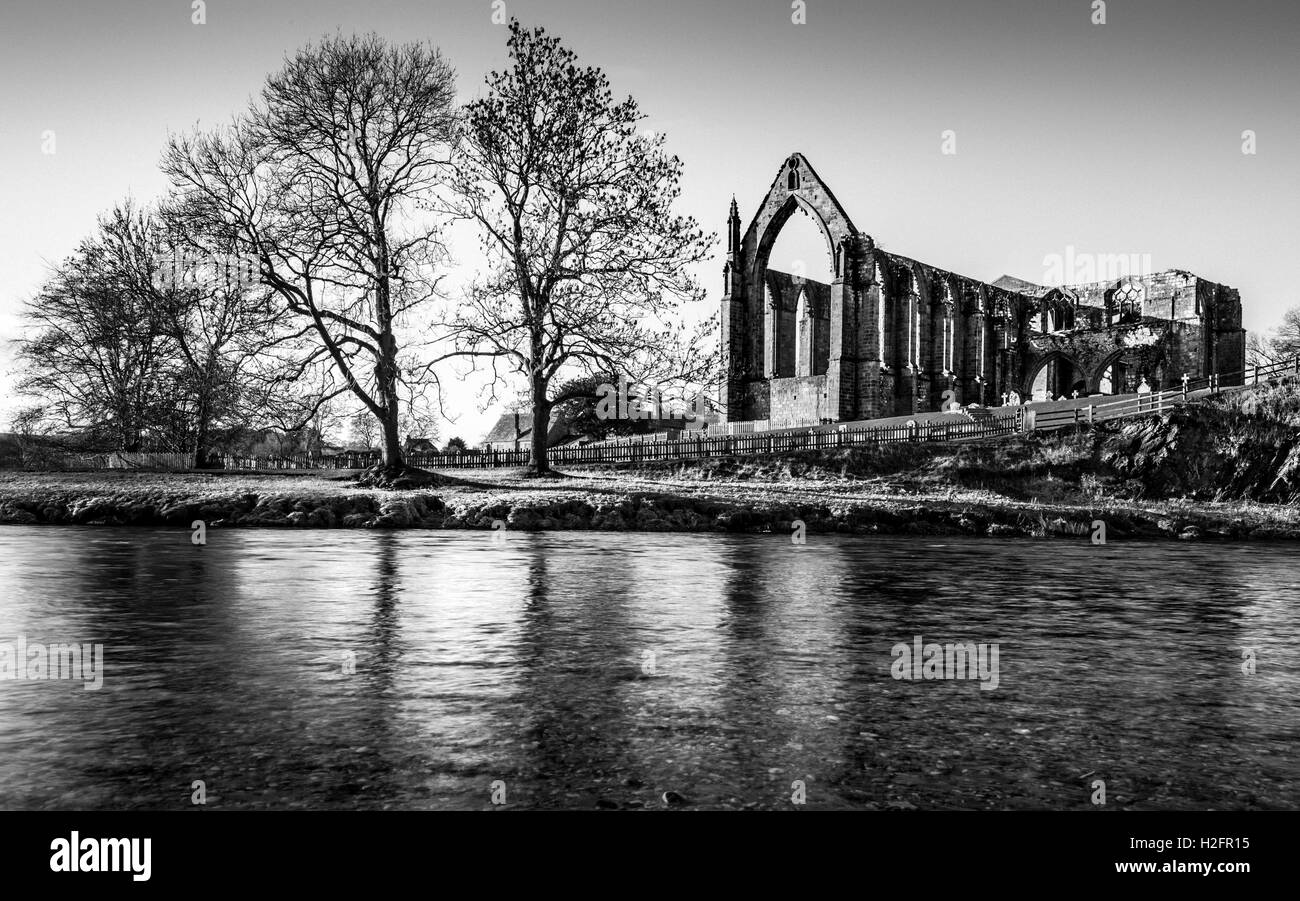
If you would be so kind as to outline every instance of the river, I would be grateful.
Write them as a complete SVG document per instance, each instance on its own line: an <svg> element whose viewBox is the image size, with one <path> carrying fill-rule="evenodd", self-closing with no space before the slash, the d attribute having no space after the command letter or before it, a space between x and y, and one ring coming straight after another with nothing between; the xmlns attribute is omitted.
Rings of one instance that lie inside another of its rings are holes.
<svg viewBox="0 0 1300 901"><path fill-rule="evenodd" d="M209 808L513 808L661 807L665 790L697 808L1091 809L1104 796L1108 809L1243 809L1300 808L1300 667L1295 548L1274 544L1124 543L809 535L801 547L784 536L681 534L298 531L213 530L199 547L185 530L0 526L0 643L12 649L62 643L102 645L102 686L45 677L20 661L0 684L0 809L185 809L201 798ZM894 654L921 642L982 644L997 678L920 678Z"/></svg>

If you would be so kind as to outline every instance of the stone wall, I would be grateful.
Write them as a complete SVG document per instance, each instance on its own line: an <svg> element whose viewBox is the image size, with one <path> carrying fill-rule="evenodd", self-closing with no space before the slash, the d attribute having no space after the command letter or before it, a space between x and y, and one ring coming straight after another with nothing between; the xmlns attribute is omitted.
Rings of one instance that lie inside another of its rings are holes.
<svg viewBox="0 0 1300 901"><path fill-rule="evenodd" d="M770 379L770 424L772 428L785 428L820 424L822 420L834 418L829 407L826 388L827 380L825 375Z"/></svg>
<svg viewBox="0 0 1300 901"><path fill-rule="evenodd" d="M765 329L764 367L770 375L774 361L777 365L775 377L825 374L828 365L831 286L826 283L768 268L765 280L765 315L769 319Z"/></svg>
<svg viewBox="0 0 1300 901"><path fill-rule="evenodd" d="M729 221L722 318L727 374L722 396L727 419L801 423L829 419L843 421L937 410L945 402L997 404L1008 391L1026 392L1036 370L1052 354L1068 359L1091 392L1111 359L1121 359L1167 387L1185 372L1194 377L1243 369L1245 349L1238 292L1177 269L1126 280L1050 288L1007 277L992 285L885 251L858 229L800 153L787 158L743 236L734 200ZM768 254L786 220L797 210L809 214L825 236L835 275L831 285L767 269ZM810 380L824 375L824 385L815 393Z"/></svg>

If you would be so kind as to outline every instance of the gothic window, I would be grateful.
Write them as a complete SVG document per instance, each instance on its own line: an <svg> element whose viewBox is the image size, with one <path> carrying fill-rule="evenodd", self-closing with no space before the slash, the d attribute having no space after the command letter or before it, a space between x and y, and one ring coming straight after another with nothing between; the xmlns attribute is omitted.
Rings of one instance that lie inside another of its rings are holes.
<svg viewBox="0 0 1300 901"><path fill-rule="evenodd" d="M955 368L955 306L950 295L945 300L940 308L942 319L941 367L944 375L952 375Z"/></svg>
<svg viewBox="0 0 1300 901"><path fill-rule="evenodd" d="M915 368L919 368L920 362L921 321L919 312L920 304L920 295L913 289L908 296L908 331L909 335L908 362Z"/></svg>
<svg viewBox="0 0 1300 901"><path fill-rule="evenodd" d="M882 369L888 365L886 357L886 296L882 286L878 292L877 353Z"/></svg>
<svg viewBox="0 0 1300 901"><path fill-rule="evenodd" d="M1118 287L1114 296L1119 324L1136 322L1142 317L1142 311L1143 293L1140 287L1130 282Z"/></svg>
<svg viewBox="0 0 1300 901"><path fill-rule="evenodd" d="M789 170L787 184L789 190L797 190L800 186L800 177L798 171L798 160L792 157L789 162Z"/></svg>
<svg viewBox="0 0 1300 901"><path fill-rule="evenodd" d="M806 289L801 289L797 300L795 317L797 332L795 375L800 376L813 374L813 349L814 339L813 330L814 326L812 312Z"/></svg>

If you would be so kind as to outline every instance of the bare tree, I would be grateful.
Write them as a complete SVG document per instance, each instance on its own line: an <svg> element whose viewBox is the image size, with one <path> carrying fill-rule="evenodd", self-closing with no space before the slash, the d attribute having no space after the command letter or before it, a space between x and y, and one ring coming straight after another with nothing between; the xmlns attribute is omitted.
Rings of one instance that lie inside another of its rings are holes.
<svg viewBox="0 0 1300 901"><path fill-rule="evenodd" d="M675 215L671 209L680 192L681 161L664 151L664 137L640 131L644 117L632 97L615 103L605 74L597 68L577 66L575 55L541 28L529 30L512 20L508 42L510 69L488 75L486 95L467 104L456 182L457 211L478 223L488 261L488 275L474 284L453 325L461 353L489 359L495 378L502 376L498 364L525 381L533 417L531 468L539 474L549 473L546 436L552 407L566 398L555 389L588 373L637 369L639 379L654 370L663 382L671 369L679 378L712 365L704 344L688 341L680 324L669 322L681 303L702 296L688 268L707 257L710 243L692 218Z"/></svg>
<svg viewBox="0 0 1300 901"><path fill-rule="evenodd" d="M1246 366L1265 366L1277 362L1277 357L1274 350L1271 337L1264 333L1252 331L1248 333L1246 343Z"/></svg>
<svg viewBox="0 0 1300 901"><path fill-rule="evenodd" d="M267 288L255 280L256 270L242 261L232 248L206 240L206 236L179 231L184 222L166 223L175 213L164 205L159 228L166 232L165 247L156 245L153 250L157 267L150 282L143 282L140 289L149 291L174 347L175 363L191 409L191 450L198 468L205 464L214 428L223 423L282 421L290 410L299 414L301 428L326 402L301 376L304 365L303 330L293 331L288 327L289 316Z"/></svg>
<svg viewBox="0 0 1300 901"><path fill-rule="evenodd" d="M51 424L44 408L38 405L23 408L13 415L11 422L14 439L18 453L18 464L25 466L30 465L34 459L45 455L40 452L46 449L51 430Z"/></svg>
<svg viewBox="0 0 1300 901"><path fill-rule="evenodd" d="M355 439L360 441L368 449L372 448L378 433L378 424L373 415L366 409L354 415L350 421L351 434Z"/></svg>
<svg viewBox="0 0 1300 901"><path fill-rule="evenodd" d="M150 292L141 285L150 281L150 217L127 203L100 217L95 235L83 241L73 255L56 267L36 297L26 305L24 337L20 340L18 353L23 369L18 391L41 399L49 416L68 429L89 433L118 450L139 451L148 430L174 398L170 389L168 327Z"/></svg>
<svg viewBox="0 0 1300 901"><path fill-rule="evenodd" d="M69 426L101 432L117 449L136 450L144 443L189 451L197 467L205 463L214 429L258 421L282 411L290 400L308 403L281 383L294 380L290 362L279 353L295 343L283 326L284 312L268 302L269 291L259 284L246 285L226 263L230 259L201 248L194 236L175 235L157 212L126 202L100 218L97 231L55 274L29 306L29 335L22 352L27 364L23 390L49 400L49 408Z"/></svg>
<svg viewBox="0 0 1300 901"><path fill-rule="evenodd" d="M1246 346L1247 364L1252 365L1267 365L1300 355L1300 307L1293 307L1285 312L1279 325L1270 331L1265 333L1253 332L1249 333Z"/></svg>
<svg viewBox="0 0 1300 901"><path fill-rule="evenodd" d="M405 468L399 436L401 387L436 379L431 362L404 358L398 331L416 309L436 296L437 268L446 259L431 198L443 179L455 126L453 71L436 50L418 42L394 47L373 35L328 38L299 52L265 83L259 102L224 132L172 138L162 164L183 200L182 209L196 232L215 235L259 260L261 277L293 314L309 324L317 345L308 362L328 361L341 389L353 392L381 425L384 453L382 480L396 477Z"/></svg>

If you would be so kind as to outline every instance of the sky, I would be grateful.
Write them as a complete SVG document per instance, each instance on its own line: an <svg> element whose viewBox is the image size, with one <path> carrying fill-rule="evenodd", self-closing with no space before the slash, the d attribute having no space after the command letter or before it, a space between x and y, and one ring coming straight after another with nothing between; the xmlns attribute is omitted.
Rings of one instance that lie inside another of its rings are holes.
<svg viewBox="0 0 1300 901"><path fill-rule="evenodd" d="M1297 299L1291 254L1300 244L1300 4L1268 0L1111 0L1099 25L1094 0L696 0L433 0L356 3L331 0L208 0L199 26L189 0L6 0L0 8L0 378L0 431L20 401L10 395L18 314L55 264L92 230L97 215L127 197L152 202L167 188L157 164L168 133L223 124L244 107L288 53L327 34L373 31L395 42L429 40L456 66L462 100L480 94L485 73L506 63L501 11L561 36L583 63L605 68L617 95L631 94L685 165L681 210L721 235L733 193L746 224L788 154L802 151L858 226L885 249L986 281L1007 273L1038 282L1051 255L1149 254L1153 269L1181 268L1240 289L1247 329L1270 328ZM481 409L477 382L449 377L451 421L440 432L478 441L501 408ZM779 269L801 259L816 278L823 249L811 223L794 216L770 260ZM699 270L711 311L721 296L721 253ZM458 268L469 274L479 262L458 248ZM1253 132L1255 153L1242 153L1245 131Z"/></svg>

